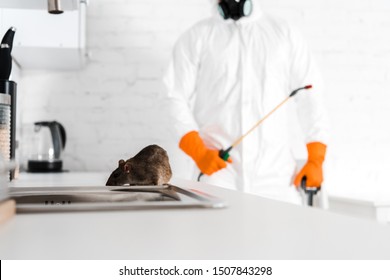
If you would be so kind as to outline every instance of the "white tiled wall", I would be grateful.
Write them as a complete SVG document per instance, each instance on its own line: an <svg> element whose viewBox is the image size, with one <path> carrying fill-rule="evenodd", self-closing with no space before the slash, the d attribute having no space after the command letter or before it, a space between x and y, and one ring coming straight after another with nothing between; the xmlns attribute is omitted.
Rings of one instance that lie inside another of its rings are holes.
<svg viewBox="0 0 390 280"><path fill-rule="evenodd" d="M166 128L169 122L162 113L156 97L162 88L160 78L168 61L172 45L180 34L195 22L209 15L209 0L91 0L88 8L87 31L87 44L91 54L89 63L85 69L75 72L25 71L19 83L19 109L21 122L30 122L43 119L56 119L64 124L68 133L68 142L64 159L66 167L71 170L111 170L119 158L128 158L147 144L156 143L165 147L171 155L174 170L178 176L185 175L186 165L180 164L184 157L180 153ZM318 1L302 0L261 0L264 9L285 19L300 28L306 36L321 67L327 85L326 100L333 126L333 141L329 147L328 174L328 187L337 191L352 190L356 194L374 191L374 187L390 185L387 174L390 168L390 1L386 0L322 0Z"/></svg>

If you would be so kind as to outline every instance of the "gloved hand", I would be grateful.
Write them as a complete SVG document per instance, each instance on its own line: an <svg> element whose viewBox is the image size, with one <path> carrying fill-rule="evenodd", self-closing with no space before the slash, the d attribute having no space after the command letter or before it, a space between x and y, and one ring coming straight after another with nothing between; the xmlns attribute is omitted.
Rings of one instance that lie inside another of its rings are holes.
<svg viewBox="0 0 390 280"><path fill-rule="evenodd" d="M306 184L309 187L320 187L323 181L322 164L325 158L326 149L326 145L319 142L315 142L307 144L308 156L308 161L296 177L294 183L298 188L301 184L302 179L305 175L307 179Z"/></svg>
<svg viewBox="0 0 390 280"><path fill-rule="evenodd" d="M207 175L210 175L226 167L227 165L225 161L219 157L219 151L217 150L208 149L204 144L197 131L191 131L183 136L180 141L179 146L182 150L194 160L201 172ZM228 162L232 164L232 160L229 157Z"/></svg>

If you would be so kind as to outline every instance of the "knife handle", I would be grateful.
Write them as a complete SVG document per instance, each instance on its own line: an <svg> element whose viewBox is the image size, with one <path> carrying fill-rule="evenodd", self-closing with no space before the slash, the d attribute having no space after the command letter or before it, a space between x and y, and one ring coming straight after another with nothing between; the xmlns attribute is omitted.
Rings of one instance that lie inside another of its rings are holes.
<svg viewBox="0 0 390 280"><path fill-rule="evenodd" d="M2 45L0 49L0 79L8 80L12 69L12 62L11 51L9 47L2 47L5 45Z"/></svg>
<svg viewBox="0 0 390 280"><path fill-rule="evenodd" d="M7 44L10 50L10 52L12 52L13 44L14 37L16 29L15 27L10 27L5 34L2 39L1 44Z"/></svg>

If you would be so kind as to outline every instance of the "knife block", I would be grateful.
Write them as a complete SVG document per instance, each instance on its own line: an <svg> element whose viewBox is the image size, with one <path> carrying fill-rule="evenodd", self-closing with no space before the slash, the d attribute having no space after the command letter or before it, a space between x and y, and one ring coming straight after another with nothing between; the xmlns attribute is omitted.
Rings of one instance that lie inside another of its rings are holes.
<svg viewBox="0 0 390 280"><path fill-rule="evenodd" d="M5 161L9 161L15 159L16 139L15 141L16 127L16 103L17 85L15 82L7 80L0 80L0 152ZM10 180L13 180L15 175L13 170L10 173Z"/></svg>

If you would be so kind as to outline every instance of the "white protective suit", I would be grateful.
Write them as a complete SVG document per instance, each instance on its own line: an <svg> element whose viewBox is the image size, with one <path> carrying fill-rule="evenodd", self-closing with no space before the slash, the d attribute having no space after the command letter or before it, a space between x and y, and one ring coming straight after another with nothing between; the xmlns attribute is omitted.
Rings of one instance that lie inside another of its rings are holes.
<svg viewBox="0 0 390 280"><path fill-rule="evenodd" d="M180 37L174 48L172 60L164 79L169 100L169 105L177 120L174 125L179 138L193 130L199 131L201 137L209 148L224 149L228 147L240 136L246 132L262 117L287 97L294 89L307 85L313 85L313 89L301 92L293 98L296 102L306 142L318 142L327 143L327 120L322 100L322 82L307 46L302 37L282 20L263 14L258 1L254 0L252 14L237 21L225 20L215 11L215 16L198 23ZM230 152L233 163L210 176L204 175L200 181L295 203L301 202L298 193L292 185L292 180L295 173L295 161L290 150L288 128L289 117L287 106L283 106ZM194 178L200 173L197 168Z"/></svg>

